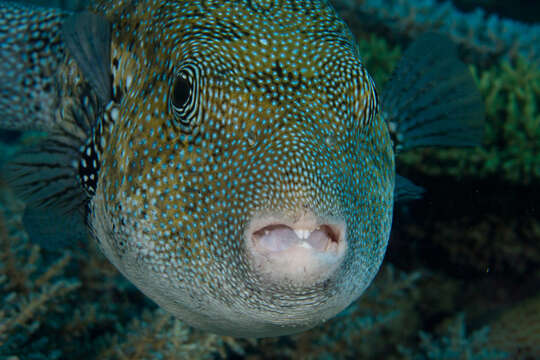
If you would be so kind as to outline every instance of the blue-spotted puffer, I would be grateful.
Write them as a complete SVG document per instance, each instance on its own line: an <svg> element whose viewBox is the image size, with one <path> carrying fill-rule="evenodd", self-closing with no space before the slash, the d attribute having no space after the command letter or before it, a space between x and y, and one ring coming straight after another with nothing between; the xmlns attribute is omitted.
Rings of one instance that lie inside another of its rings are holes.
<svg viewBox="0 0 540 360"><path fill-rule="evenodd" d="M226 335L262 337L287 334L315 327L338 313L359 297L373 279L383 259L390 232L395 196L416 196L419 189L405 180L396 181L394 151L425 145L474 145L482 119L481 103L466 67L460 63L448 41L432 33L412 46L397 69L390 86L382 92L382 112L375 89L348 28L329 5L322 1L227 1L118 0L101 2L89 12L76 15L9 4L0 5L4 20L0 21L0 39L12 42L0 51L1 90L9 94L0 102L1 126L8 128L41 128L51 135L41 146L24 154L11 165L16 184L32 193L35 204L84 209L85 222L107 258L135 285L163 308L194 326ZM39 113L32 117L32 106L39 105ZM24 71L14 71L14 58Z"/></svg>

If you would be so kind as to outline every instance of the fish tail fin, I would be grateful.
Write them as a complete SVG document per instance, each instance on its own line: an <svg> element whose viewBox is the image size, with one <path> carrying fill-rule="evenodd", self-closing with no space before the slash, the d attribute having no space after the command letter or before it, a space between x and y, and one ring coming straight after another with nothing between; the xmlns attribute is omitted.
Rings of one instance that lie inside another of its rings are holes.
<svg viewBox="0 0 540 360"><path fill-rule="evenodd" d="M422 36L412 44L398 64L382 93L382 115L387 121L397 152L419 147L438 146L472 146L479 145L481 141L484 116L484 104L470 72L466 65L459 60L455 46L447 37L433 33L429 33Z"/></svg>
<svg viewBox="0 0 540 360"><path fill-rule="evenodd" d="M58 99L55 84L57 70L64 56L64 51L61 34L62 20L67 13L54 9L48 9L9 2L0 2L0 128L16 130L32 129L41 130L49 130L54 124L54 113Z"/></svg>

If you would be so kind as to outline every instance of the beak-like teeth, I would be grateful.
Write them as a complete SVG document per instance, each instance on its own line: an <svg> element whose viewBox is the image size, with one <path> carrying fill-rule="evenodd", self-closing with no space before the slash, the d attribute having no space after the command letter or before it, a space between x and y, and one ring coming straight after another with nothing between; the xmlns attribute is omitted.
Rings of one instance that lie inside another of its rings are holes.
<svg viewBox="0 0 540 360"><path fill-rule="evenodd" d="M311 232L312 231L310 231L306 229L294 229L294 231L298 238L302 239L304 240L308 238Z"/></svg>

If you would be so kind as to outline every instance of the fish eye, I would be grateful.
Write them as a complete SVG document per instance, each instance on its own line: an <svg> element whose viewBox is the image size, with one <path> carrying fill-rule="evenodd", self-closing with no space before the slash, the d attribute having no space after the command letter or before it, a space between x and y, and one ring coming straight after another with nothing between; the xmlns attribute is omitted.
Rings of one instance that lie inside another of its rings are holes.
<svg viewBox="0 0 540 360"><path fill-rule="evenodd" d="M198 90L197 83L199 75L198 69L194 65L188 64L182 67L175 75L169 96L169 107L172 113L174 125L184 132L189 133L193 131L198 122L198 113L197 115L198 99L197 92Z"/></svg>
<svg viewBox="0 0 540 360"><path fill-rule="evenodd" d="M175 109L180 109L185 106L188 102L189 98L191 95L192 87L188 79L181 76L176 78L173 85L171 101L172 105Z"/></svg>

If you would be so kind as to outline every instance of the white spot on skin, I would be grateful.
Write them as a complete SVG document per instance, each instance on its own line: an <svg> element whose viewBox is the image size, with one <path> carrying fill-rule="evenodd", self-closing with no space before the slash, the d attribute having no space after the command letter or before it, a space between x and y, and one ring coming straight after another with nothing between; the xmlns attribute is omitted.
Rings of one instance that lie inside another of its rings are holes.
<svg viewBox="0 0 540 360"><path fill-rule="evenodd" d="M133 79L131 75L127 75L126 80L126 89L130 90L128 89L131 87L132 81Z"/></svg>
<svg viewBox="0 0 540 360"><path fill-rule="evenodd" d="M119 110L117 108L113 108L111 111L111 116L112 120L116 122L118 120L119 116Z"/></svg>

